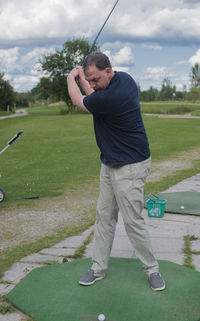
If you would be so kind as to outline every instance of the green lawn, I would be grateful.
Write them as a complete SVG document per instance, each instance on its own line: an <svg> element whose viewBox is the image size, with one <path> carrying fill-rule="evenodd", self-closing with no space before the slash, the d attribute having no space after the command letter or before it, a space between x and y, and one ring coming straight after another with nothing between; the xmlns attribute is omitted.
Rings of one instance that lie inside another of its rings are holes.
<svg viewBox="0 0 200 321"><path fill-rule="evenodd" d="M178 153L190 151L196 147L199 147L200 123L200 119L183 119L161 118L145 116L144 118L145 126L147 131L151 149L152 157L152 161L160 161L169 158L178 154Z"/></svg>
<svg viewBox="0 0 200 321"><path fill-rule="evenodd" d="M94 177L98 172L100 162L93 132L92 117L88 115L72 115L62 116L58 115L52 116L46 115L45 117L41 116L29 116L13 119L1 120L0 134L1 138L0 147L1 149L7 144L8 140L20 130L24 129L24 132L17 141L2 154L0 161L1 185L6 191L7 197L27 196L35 196L46 197L55 196L61 193L68 187L72 187Z"/></svg>
<svg viewBox="0 0 200 321"><path fill-rule="evenodd" d="M12 114L14 113L12 111L8 111L10 112L0 110L0 116L8 116Z"/></svg>
<svg viewBox="0 0 200 321"><path fill-rule="evenodd" d="M50 197L62 194L65 189L76 189L76 186L98 177L100 165L99 155L99 151L96 145L93 127L92 116L87 114L78 114L60 115L58 111L54 114L35 113L30 116L21 117L10 119L0 120L0 151L4 148L9 140L20 130L25 131L15 143L0 156L0 184L5 190L7 198L39 196L40 197ZM144 120L149 139L153 161L160 161L174 156L181 152L188 151L193 149L199 146L199 131L200 119L170 119L145 116Z"/></svg>
<svg viewBox="0 0 200 321"><path fill-rule="evenodd" d="M181 114L190 113L193 115L195 115L199 116L200 114L200 103L192 103L181 101L170 101L168 102L141 102L141 108L143 113L150 113L169 114Z"/></svg>

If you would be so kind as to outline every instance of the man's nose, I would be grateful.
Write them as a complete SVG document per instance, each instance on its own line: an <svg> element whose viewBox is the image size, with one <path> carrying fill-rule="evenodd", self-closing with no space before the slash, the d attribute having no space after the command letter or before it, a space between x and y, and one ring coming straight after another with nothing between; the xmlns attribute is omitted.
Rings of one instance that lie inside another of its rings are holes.
<svg viewBox="0 0 200 321"><path fill-rule="evenodd" d="M94 89L95 87L95 82L91 81L92 82L89 82L91 88Z"/></svg>

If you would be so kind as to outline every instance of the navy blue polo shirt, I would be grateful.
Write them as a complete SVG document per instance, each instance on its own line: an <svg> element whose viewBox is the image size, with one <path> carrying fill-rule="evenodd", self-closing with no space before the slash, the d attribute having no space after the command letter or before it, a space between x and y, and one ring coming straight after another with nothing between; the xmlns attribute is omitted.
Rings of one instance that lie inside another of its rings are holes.
<svg viewBox="0 0 200 321"><path fill-rule="evenodd" d="M95 132L97 144L101 152L101 161L105 164L111 166L120 166L140 162L150 157L150 153L148 141L141 114L137 86L132 77L126 73L116 71L108 87L103 90L96 91L84 98L83 102L85 106L93 115Z"/></svg>

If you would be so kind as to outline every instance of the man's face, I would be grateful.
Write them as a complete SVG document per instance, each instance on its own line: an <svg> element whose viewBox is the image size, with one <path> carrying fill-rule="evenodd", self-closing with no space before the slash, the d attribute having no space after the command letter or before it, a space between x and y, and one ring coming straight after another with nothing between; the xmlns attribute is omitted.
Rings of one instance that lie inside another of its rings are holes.
<svg viewBox="0 0 200 321"><path fill-rule="evenodd" d="M98 90L102 90L107 88L109 84L112 77L113 77L114 73L111 68L107 68L103 70L99 70L95 65L91 65L87 70L85 73L85 78L89 83L91 88L96 91Z"/></svg>

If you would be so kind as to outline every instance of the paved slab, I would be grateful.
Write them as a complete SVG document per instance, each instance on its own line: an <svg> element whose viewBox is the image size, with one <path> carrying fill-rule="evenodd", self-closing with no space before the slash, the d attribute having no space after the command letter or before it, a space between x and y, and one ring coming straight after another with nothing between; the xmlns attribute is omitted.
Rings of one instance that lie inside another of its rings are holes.
<svg viewBox="0 0 200 321"><path fill-rule="evenodd" d="M67 238L60 242L54 245L54 248L76 248L82 246L83 243L88 236L89 238L89 236L94 229L93 225L92 227L91 227L85 231L80 235L76 236L74 236Z"/></svg>
<svg viewBox="0 0 200 321"><path fill-rule="evenodd" d="M198 174L193 176L180 182L175 185L174 185L165 191L166 193L171 192L178 192L189 191L193 191L200 192L200 173Z"/></svg>
<svg viewBox="0 0 200 321"><path fill-rule="evenodd" d="M56 263L61 262L61 260L60 256L52 255L43 255L39 253L34 253L32 254L27 256L21 259L21 262L27 262L31 263L30 262L34 263L45 264L45 262L53 262L51 263L55 262Z"/></svg>
<svg viewBox="0 0 200 321"><path fill-rule="evenodd" d="M1 279L4 281L11 282L15 284L17 284L23 278L32 270L37 267L41 266L42 265L26 263L16 262L9 270L5 272L4 277Z"/></svg>
<svg viewBox="0 0 200 321"><path fill-rule="evenodd" d="M40 253L49 254L47 255L61 256L74 255L76 250L76 248L64 248L50 247L52 248L47 248L42 250L41 252L40 250Z"/></svg>
<svg viewBox="0 0 200 321"><path fill-rule="evenodd" d="M15 284L11 284L7 283L9 284L3 283L1 283L0 286L0 295L5 295L11 291L15 286Z"/></svg>
<svg viewBox="0 0 200 321"><path fill-rule="evenodd" d="M191 244L191 249L192 251L196 251L200 252L200 240L194 240L196 241L192 241Z"/></svg>
<svg viewBox="0 0 200 321"><path fill-rule="evenodd" d="M68 247L66 248L80 247L83 243L86 237L83 235L79 236L73 236L66 239L58 243L53 247L56 248L61 248Z"/></svg>
<svg viewBox="0 0 200 321"><path fill-rule="evenodd" d="M0 321L21 321L26 320L24 315L23 314L19 312L14 312L16 313L8 313L4 315L0 314Z"/></svg>
<svg viewBox="0 0 200 321"><path fill-rule="evenodd" d="M196 270L199 271L200 271L200 255L192 255L192 262L195 267Z"/></svg>

